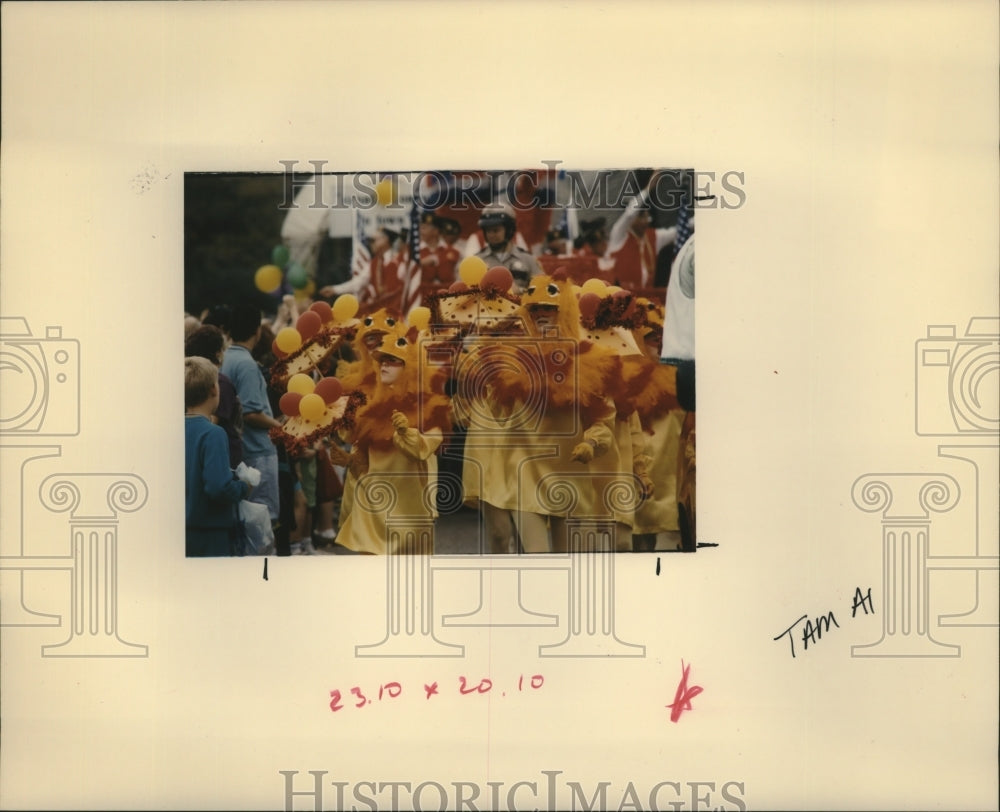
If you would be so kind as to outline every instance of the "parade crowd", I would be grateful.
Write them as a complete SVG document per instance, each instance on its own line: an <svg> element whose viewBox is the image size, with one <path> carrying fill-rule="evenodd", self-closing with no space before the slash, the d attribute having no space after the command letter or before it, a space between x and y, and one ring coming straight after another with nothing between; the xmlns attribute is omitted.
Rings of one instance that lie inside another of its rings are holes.
<svg viewBox="0 0 1000 812"><path fill-rule="evenodd" d="M350 279L305 294L285 294L273 315L252 306L220 304L185 318L186 552L187 556L244 555L239 506L246 501L266 506L273 530L273 550L278 556L329 551L375 554L434 553L434 524L462 511L476 513L482 532L479 552L492 554L600 551L653 551L666 537L679 539L676 549L695 550L694 273L693 221L668 228L652 228L648 188L631 200L609 230L601 219L583 223L575 240L556 227L531 242L519 233L516 213L504 203L486 205L463 240L459 222L428 210L419 215L419 242L382 225L353 256ZM657 259L668 246L674 255L665 289L655 287Z"/></svg>

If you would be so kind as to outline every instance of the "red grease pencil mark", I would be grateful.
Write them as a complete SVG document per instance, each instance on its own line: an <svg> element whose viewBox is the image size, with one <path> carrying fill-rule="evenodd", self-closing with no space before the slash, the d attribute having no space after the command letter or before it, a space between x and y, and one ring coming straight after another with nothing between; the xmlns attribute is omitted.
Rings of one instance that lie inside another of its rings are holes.
<svg viewBox="0 0 1000 812"><path fill-rule="evenodd" d="M675 695L674 702L666 706L672 709L671 714L671 722L678 722L683 712L693 710L691 703L691 699L703 692L702 686L694 686L689 689L687 684L689 679L690 665L685 666L682 659L682 678L679 683Z"/></svg>

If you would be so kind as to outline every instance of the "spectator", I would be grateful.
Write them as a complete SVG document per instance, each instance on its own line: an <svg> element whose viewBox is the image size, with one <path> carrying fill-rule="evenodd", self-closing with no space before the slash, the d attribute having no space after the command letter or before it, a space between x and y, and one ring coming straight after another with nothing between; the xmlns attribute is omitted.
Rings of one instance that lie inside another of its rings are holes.
<svg viewBox="0 0 1000 812"><path fill-rule="evenodd" d="M230 323L232 316L232 308L228 305L223 304L213 306L207 309L202 313L201 320L201 325L213 325L219 327L228 337L230 332Z"/></svg>
<svg viewBox="0 0 1000 812"><path fill-rule="evenodd" d="M234 385L228 377L220 372L218 379L220 393L219 404L213 415L213 421L226 432L229 445L229 464L234 470L243 460L242 428L243 424L242 407ZM226 343L226 337L219 328L213 325L204 325L195 330L185 342L185 356L205 358L217 367L221 366Z"/></svg>
<svg viewBox="0 0 1000 812"><path fill-rule="evenodd" d="M243 433L244 459L247 465L261 471L261 482L253 491L253 501L267 505L273 523L279 519L278 461L277 450L268 433L270 429L282 425L274 417L268 394L267 382L251 351L257 346L262 330L260 310L252 306L240 305L233 309L230 327L231 344L224 353L221 371L232 380L243 407L244 428Z"/></svg>
<svg viewBox="0 0 1000 812"><path fill-rule="evenodd" d="M439 217L439 228L442 238L449 248L455 249L459 257L465 256L465 241L461 236L461 224L456 220L449 217Z"/></svg>
<svg viewBox="0 0 1000 812"><path fill-rule="evenodd" d="M186 520L186 556L231 556L235 539L238 503L249 495L249 486L237 478L227 462L228 452L225 432L211 421L219 401L218 370L209 360L197 357L185 357L185 470Z"/></svg>
<svg viewBox="0 0 1000 812"><path fill-rule="evenodd" d="M399 233L382 226L370 239L370 246L360 244L355 251L351 269L352 274L350 279L339 284L323 286L319 291L320 296L329 299L345 294L354 294L369 312L384 306L399 307L402 293L402 281L399 274L400 254L394 247L399 239Z"/></svg>
<svg viewBox="0 0 1000 812"><path fill-rule="evenodd" d="M607 254L614 262L612 273L616 285L632 290L651 287L655 284L658 252L676 241L676 228L651 228L650 193L662 173L655 172L639 195L632 199L612 227L608 241Z"/></svg>
<svg viewBox="0 0 1000 812"><path fill-rule="evenodd" d="M185 313L184 316L184 331L185 341L189 338L191 334L201 326L201 323L199 319L191 314Z"/></svg>
<svg viewBox="0 0 1000 812"><path fill-rule="evenodd" d="M301 489L296 476L295 466L282 443L277 443L275 447L277 455L279 516L274 526L275 540L275 551L278 556L287 556L292 554L291 535L297 526L294 511L297 495ZM269 380L271 367L276 359L271 348L276 335L267 323L261 325L260 336L251 354L258 366L265 380ZM272 414L280 414L279 403L283 391L270 385L266 388ZM292 299L290 307L295 307L294 297L286 295L286 299Z"/></svg>
<svg viewBox="0 0 1000 812"><path fill-rule="evenodd" d="M425 212L420 216L419 227L420 238L419 253L419 262L421 270L421 285L446 286L455 281L455 270L460 257L459 252L454 249L442 238L439 218L431 212Z"/></svg>

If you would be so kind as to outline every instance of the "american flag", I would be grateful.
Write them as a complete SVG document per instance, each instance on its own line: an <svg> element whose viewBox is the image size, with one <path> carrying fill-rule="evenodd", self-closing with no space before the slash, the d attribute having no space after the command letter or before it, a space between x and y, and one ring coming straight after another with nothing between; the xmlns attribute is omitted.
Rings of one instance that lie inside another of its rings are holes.
<svg viewBox="0 0 1000 812"><path fill-rule="evenodd" d="M421 302L421 294L420 289L422 277L419 263L420 255L420 244L419 223L421 211L418 201L418 197L415 193L409 220L408 247L408 259L400 268L400 275L403 283L402 290L402 313L406 315Z"/></svg>
<svg viewBox="0 0 1000 812"><path fill-rule="evenodd" d="M676 226L675 256L680 250L684 244L691 236L694 232L694 224L691 215L691 206L690 197L686 189L682 192L680 208L678 210Z"/></svg>
<svg viewBox="0 0 1000 812"><path fill-rule="evenodd" d="M573 189L570 185L570 198L563 210L560 220L559 227L566 234L567 242L567 252L571 253L575 241L580 235L580 231L577 205L575 200L572 195ZM565 170L560 169L557 176L557 180L561 182L565 182L566 176Z"/></svg>

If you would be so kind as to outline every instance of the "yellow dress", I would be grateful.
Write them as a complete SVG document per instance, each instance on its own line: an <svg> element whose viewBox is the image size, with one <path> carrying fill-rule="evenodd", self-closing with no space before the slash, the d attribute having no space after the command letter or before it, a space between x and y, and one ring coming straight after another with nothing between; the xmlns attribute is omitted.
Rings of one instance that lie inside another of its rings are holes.
<svg viewBox="0 0 1000 812"><path fill-rule="evenodd" d="M478 351L477 364L496 364L496 373L481 374L476 388L460 384L459 391L470 404L460 410L471 416L466 441L463 480L466 500L472 505L481 500L501 509L564 517L605 518L610 515L597 488L622 468L616 443L614 402L600 392L614 369L614 358L602 353L579 353L572 342L528 341L522 346L484 344ZM572 459L581 442L594 447L594 459L586 464ZM518 360L517 352L527 353Z"/></svg>
<svg viewBox="0 0 1000 812"><path fill-rule="evenodd" d="M337 543L357 552L373 554L392 554L428 552L422 541L436 516L435 499L437 460L435 454L442 441L442 431L436 428L424 434L410 427L405 434L394 433L392 438L393 448L372 448L368 455L368 471L354 482L352 508L346 516L336 539Z"/></svg>
<svg viewBox="0 0 1000 812"><path fill-rule="evenodd" d="M353 488L345 487L345 500L350 500L348 509L342 512L342 522L335 542L353 551L372 554L429 553L433 522L436 517L437 452L442 442L444 430L451 425L449 404L443 394L427 391L417 392L418 377L411 375L397 385L378 385L370 402L358 411L352 439L352 453L361 459L364 467L353 479Z"/></svg>

